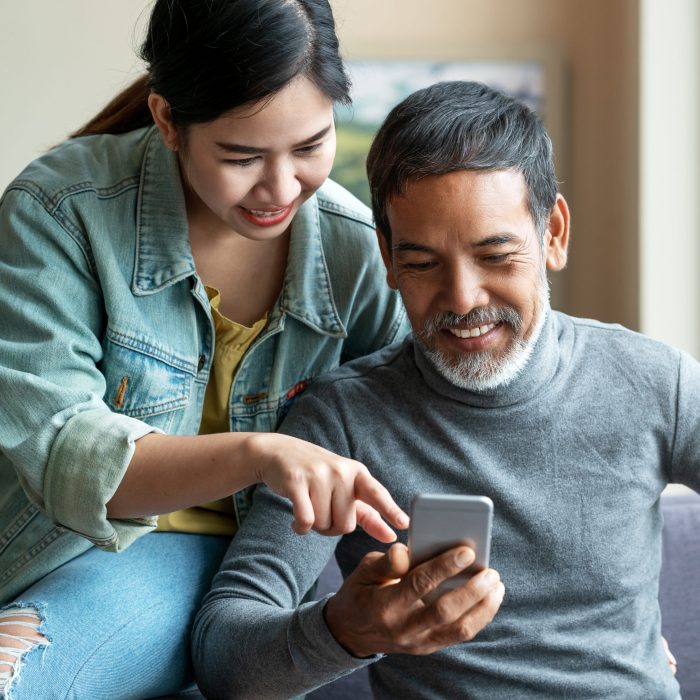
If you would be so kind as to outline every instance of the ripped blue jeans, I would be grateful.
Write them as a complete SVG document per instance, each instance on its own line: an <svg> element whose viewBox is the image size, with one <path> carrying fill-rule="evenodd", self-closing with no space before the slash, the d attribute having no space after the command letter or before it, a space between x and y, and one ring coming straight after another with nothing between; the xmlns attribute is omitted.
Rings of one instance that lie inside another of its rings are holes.
<svg viewBox="0 0 700 700"><path fill-rule="evenodd" d="M172 533L153 533L140 538L119 555L93 548L49 574L0 611L0 698L10 700L120 700L157 697L180 691L193 683L189 646L190 628L202 597L207 591L230 541L227 537Z"/></svg>

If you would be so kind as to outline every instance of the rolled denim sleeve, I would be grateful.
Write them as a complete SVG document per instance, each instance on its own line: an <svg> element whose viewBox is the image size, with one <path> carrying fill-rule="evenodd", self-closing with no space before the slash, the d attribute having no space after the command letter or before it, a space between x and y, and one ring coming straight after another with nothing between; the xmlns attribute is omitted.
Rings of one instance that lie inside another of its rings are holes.
<svg viewBox="0 0 700 700"><path fill-rule="evenodd" d="M0 451L10 460L27 497L58 525L81 534L100 546L119 549L154 524L149 521L107 521L106 505L121 480L134 451L134 441L155 429L137 420L112 413L103 400L106 382L98 367L102 356L101 339L105 323L104 305L97 274L87 241L77 226L59 216L55 203L46 199L38 189L19 183L5 193L0 204L0 306L3 318L0 331Z"/></svg>
<svg viewBox="0 0 700 700"><path fill-rule="evenodd" d="M67 421L57 435L49 455L44 481L44 496L48 515L62 526L86 537L99 546L119 552L141 534L155 526L158 519L108 520L106 505L122 479L135 449L135 441L153 430L150 426L130 417L118 415L99 407L94 409L81 411Z"/></svg>

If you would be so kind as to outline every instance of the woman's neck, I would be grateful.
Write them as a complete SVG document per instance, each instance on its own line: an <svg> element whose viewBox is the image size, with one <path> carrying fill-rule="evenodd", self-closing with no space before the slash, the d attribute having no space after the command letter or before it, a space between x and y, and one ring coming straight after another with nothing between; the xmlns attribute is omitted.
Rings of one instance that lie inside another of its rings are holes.
<svg viewBox="0 0 700 700"><path fill-rule="evenodd" d="M290 233L289 229L282 235L269 240L257 241L246 238L230 229L214 231L200 228L196 225L190 225L190 242L197 272L204 284L218 289L221 293L220 312L229 319L247 326L252 325L272 308L282 289L287 262Z"/></svg>

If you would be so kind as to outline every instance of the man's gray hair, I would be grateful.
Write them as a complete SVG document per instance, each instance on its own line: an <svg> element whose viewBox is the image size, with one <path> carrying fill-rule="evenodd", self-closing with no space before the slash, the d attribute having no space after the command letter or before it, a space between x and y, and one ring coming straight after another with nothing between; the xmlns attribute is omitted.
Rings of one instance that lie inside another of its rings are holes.
<svg viewBox="0 0 700 700"><path fill-rule="evenodd" d="M557 190L551 141L540 118L523 103L481 83L464 81L445 81L416 91L391 110L375 137L367 159L367 169L375 221L387 241L391 244L391 232L387 214L387 207L391 199L403 193L407 183L432 175L439 175L461 170L515 170L523 173L528 193L527 204L538 234L543 238L549 216L556 200Z"/></svg>

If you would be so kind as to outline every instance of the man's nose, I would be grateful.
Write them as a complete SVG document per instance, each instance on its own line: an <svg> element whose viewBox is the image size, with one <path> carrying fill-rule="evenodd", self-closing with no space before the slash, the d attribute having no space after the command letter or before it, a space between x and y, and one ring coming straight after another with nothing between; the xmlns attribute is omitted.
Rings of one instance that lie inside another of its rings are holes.
<svg viewBox="0 0 700 700"><path fill-rule="evenodd" d="M285 206L291 204L299 195L301 191L301 186L293 163L287 159L278 159L268 165L263 172L263 179L257 184L258 196L267 204Z"/></svg>
<svg viewBox="0 0 700 700"><path fill-rule="evenodd" d="M450 267L445 275L443 291L443 302L447 310L459 315L464 315L479 307L483 307L488 305L490 297L486 288L484 273L474 263L456 264Z"/></svg>

